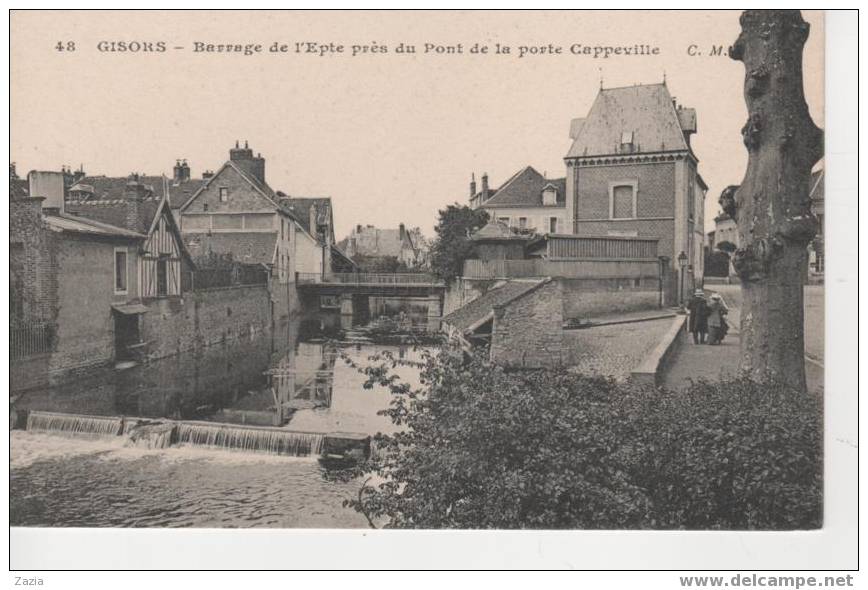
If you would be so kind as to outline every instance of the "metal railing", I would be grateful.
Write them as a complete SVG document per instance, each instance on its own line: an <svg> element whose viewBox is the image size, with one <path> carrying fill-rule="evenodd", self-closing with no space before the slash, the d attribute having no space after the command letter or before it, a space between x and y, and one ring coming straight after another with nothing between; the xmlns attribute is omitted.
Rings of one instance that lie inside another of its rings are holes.
<svg viewBox="0 0 868 590"><path fill-rule="evenodd" d="M12 361L50 352L53 350L56 332L55 324L48 322L13 321L10 325L10 356Z"/></svg>
<svg viewBox="0 0 868 590"><path fill-rule="evenodd" d="M296 273L296 282L300 284L320 284L373 285L413 286L418 285L443 285L442 281L434 275L423 273L332 273L324 275L320 273Z"/></svg>

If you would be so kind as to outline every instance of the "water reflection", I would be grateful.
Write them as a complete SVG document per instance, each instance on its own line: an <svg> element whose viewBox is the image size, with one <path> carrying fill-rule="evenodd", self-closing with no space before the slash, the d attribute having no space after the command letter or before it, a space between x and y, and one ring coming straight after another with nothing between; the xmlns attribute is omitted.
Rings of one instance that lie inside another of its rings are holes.
<svg viewBox="0 0 868 590"><path fill-rule="evenodd" d="M280 325L273 333L208 348L198 353L187 353L125 370L106 369L95 372L84 379L47 389L29 392L15 402L17 408L81 414L213 421L266 426L287 426L292 429L318 433L347 432L366 434L391 431L391 422L376 413L389 405L390 393L384 388L364 389L364 376L341 360L339 351L319 332L297 320ZM356 341L339 349L357 363L364 364L369 356L389 349L399 358L418 359L420 354L409 345L378 345L366 336L350 334L346 337ZM405 367L398 370L404 379L417 386L418 378L415 370Z"/></svg>

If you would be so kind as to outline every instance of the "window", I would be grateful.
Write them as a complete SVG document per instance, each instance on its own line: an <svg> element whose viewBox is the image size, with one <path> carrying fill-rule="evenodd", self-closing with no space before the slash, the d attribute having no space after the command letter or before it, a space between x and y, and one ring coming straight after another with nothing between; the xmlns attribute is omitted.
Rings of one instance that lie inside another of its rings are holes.
<svg viewBox="0 0 868 590"><path fill-rule="evenodd" d="M168 260L166 256L161 256L157 261L157 288L156 293L158 297L164 297L168 295Z"/></svg>
<svg viewBox="0 0 868 590"><path fill-rule="evenodd" d="M522 230L527 228L527 218L525 217L519 217L519 226Z"/></svg>
<svg viewBox="0 0 868 590"><path fill-rule="evenodd" d="M497 218L497 221L508 226L510 225L510 217L501 217Z"/></svg>
<svg viewBox="0 0 868 590"><path fill-rule="evenodd" d="M219 187L219 198L221 202L227 202L228 200L228 188L226 187Z"/></svg>
<svg viewBox="0 0 868 590"><path fill-rule="evenodd" d="M694 174L690 173L688 179L688 219L695 219L696 202Z"/></svg>
<svg viewBox="0 0 868 590"><path fill-rule="evenodd" d="M637 181L622 181L618 182L610 183L609 189L610 205L610 219L631 219L637 217Z"/></svg>
<svg viewBox="0 0 868 590"><path fill-rule="evenodd" d="M557 203L557 190L551 186L547 186L542 193L543 203L544 206L555 206Z"/></svg>
<svg viewBox="0 0 868 590"><path fill-rule="evenodd" d="M123 249L115 249L115 293L120 294L125 294L127 291L127 252Z"/></svg>
<svg viewBox="0 0 868 590"><path fill-rule="evenodd" d="M549 232L555 234L553 233L557 233L558 229L557 224L558 220L557 217L551 217L549 220Z"/></svg>

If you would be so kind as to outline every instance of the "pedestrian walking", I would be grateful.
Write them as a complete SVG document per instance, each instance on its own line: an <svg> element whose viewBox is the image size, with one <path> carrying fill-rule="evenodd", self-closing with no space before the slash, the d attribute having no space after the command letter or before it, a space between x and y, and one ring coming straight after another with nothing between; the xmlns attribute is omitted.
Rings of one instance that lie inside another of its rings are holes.
<svg viewBox="0 0 868 590"><path fill-rule="evenodd" d="M692 333L694 344L705 344L708 330L708 315L709 309L708 304L705 298L705 292L701 289L697 289L688 305L689 316L688 327L688 331Z"/></svg>
<svg viewBox="0 0 868 590"><path fill-rule="evenodd" d="M727 330L725 318L729 310L719 293L712 293L708 306L708 319L707 319L709 334L709 344L716 345L720 344Z"/></svg>

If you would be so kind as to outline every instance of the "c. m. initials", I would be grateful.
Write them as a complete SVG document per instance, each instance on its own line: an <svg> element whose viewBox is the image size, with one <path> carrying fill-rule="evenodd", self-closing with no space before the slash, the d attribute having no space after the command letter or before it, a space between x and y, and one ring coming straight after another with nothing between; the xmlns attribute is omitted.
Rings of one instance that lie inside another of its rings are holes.
<svg viewBox="0 0 868 590"><path fill-rule="evenodd" d="M726 57L729 53L729 48L722 45L711 45L707 53L702 50L697 44L692 44L688 46L687 52L689 56L701 56L706 55L710 57Z"/></svg>

